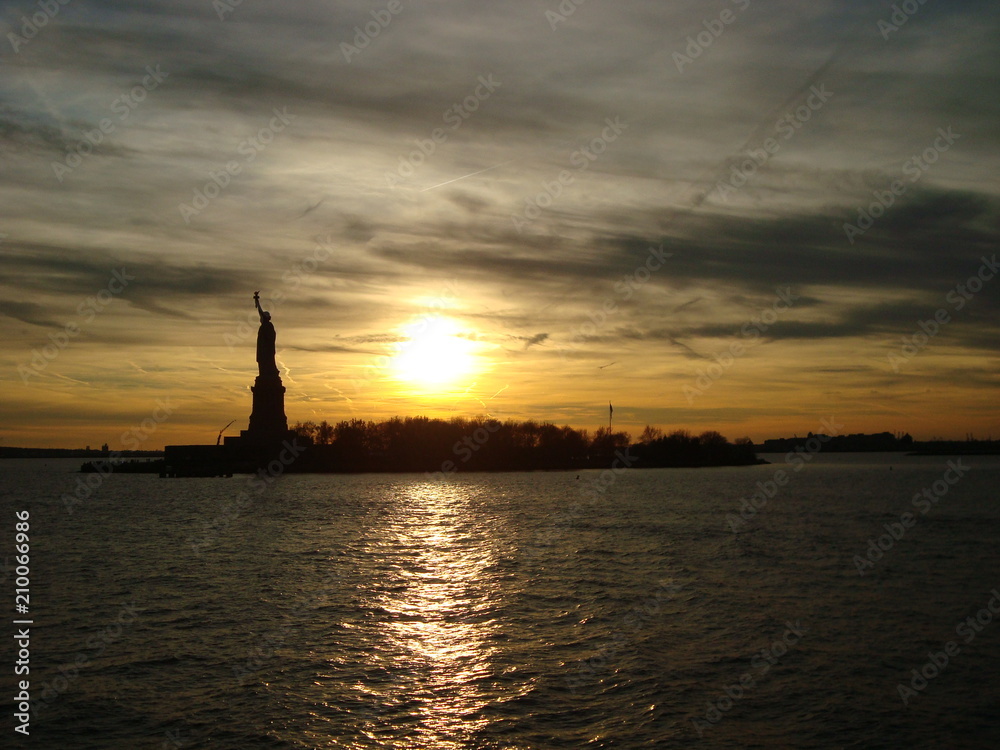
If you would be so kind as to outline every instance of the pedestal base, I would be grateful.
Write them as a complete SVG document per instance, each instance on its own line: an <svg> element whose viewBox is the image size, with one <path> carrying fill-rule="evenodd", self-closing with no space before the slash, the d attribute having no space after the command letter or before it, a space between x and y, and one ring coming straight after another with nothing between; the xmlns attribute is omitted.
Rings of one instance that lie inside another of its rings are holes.
<svg viewBox="0 0 1000 750"><path fill-rule="evenodd" d="M285 390L278 373L271 375L260 375L255 380L255 385L251 388L253 395L253 405L247 432L250 436L265 439L283 439L288 431L287 419L284 410L284 398Z"/></svg>

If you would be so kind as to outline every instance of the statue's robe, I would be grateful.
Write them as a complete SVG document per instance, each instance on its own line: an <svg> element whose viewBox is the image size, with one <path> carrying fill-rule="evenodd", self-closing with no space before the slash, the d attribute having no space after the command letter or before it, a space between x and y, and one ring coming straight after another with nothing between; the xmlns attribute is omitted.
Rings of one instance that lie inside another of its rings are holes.
<svg viewBox="0 0 1000 750"><path fill-rule="evenodd" d="M266 375L277 374L278 370L275 363L275 347L276 333L273 325L269 320L261 323L258 331L257 340L257 349L256 358L258 363L260 376Z"/></svg>

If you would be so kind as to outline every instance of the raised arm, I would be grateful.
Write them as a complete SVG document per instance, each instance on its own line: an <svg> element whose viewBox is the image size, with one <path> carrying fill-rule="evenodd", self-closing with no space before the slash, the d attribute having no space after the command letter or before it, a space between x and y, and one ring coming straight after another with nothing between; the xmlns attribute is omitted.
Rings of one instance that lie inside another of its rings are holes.
<svg viewBox="0 0 1000 750"><path fill-rule="evenodd" d="M260 306L259 297L259 290L254 292L254 301L256 309L257 309L262 323L264 322L264 312Z"/></svg>

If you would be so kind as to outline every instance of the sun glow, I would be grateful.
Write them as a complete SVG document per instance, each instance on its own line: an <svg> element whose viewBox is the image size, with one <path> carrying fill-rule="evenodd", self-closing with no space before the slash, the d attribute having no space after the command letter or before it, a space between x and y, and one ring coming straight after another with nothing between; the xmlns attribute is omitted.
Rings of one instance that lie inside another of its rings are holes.
<svg viewBox="0 0 1000 750"><path fill-rule="evenodd" d="M477 371L476 343L460 336L460 329L451 319L440 317L424 317L404 327L405 340L400 344L398 352L393 359L393 366L399 379L419 385L431 387L443 387Z"/></svg>

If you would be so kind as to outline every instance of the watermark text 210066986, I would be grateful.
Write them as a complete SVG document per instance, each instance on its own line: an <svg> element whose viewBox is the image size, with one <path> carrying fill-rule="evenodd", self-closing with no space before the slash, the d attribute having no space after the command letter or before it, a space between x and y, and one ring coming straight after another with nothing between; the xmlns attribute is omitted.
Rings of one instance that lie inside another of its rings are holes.
<svg viewBox="0 0 1000 750"><path fill-rule="evenodd" d="M25 510L15 512L15 559L16 567L14 608L21 618L28 617L30 602L30 512ZM30 674L30 626L33 622L28 619L14 619L13 623L17 629L14 634L16 648L14 674L19 677L25 677ZM15 731L28 736L30 729L30 680L21 678L15 686L16 693L14 703Z"/></svg>

